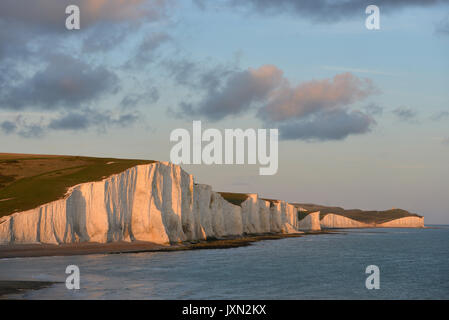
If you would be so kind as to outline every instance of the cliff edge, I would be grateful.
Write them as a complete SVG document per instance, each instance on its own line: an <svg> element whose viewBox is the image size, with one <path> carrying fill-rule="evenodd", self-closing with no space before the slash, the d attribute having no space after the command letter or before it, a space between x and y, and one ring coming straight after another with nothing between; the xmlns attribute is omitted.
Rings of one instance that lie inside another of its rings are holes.
<svg viewBox="0 0 449 320"><path fill-rule="evenodd" d="M139 165L99 181L82 183L72 187L62 199L50 202L33 209L19 212L0 218L0 243L47 243L54 244L83 242L146 241L163 244L230 236L240 236L259 233L298 233L300 228L296 207L281 200L271 202L259 198L257 194L249 194L239 206L225 200L221 194L213 191L210 186L194 183L193 176L187 173L178 166L163 161L149 164ZM307 229L303 223L301 229Z"/></svg>

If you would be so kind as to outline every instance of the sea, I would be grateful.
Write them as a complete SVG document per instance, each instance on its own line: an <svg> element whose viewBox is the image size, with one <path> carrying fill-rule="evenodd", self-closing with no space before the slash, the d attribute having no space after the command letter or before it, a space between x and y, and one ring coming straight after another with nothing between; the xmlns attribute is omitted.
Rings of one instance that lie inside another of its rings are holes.
<svg viewBox="0 0 449 320"><path fill-rule="evenodd" d="M60 282L51 287L2 297L10 299L243 299L449 299L449 226L432 226L424 229L363 229L341 230L333 234L306 235L302 237L260 241L246 247L167 252L120 254L103 254L72 256L0 259L0 280L31 280ZM65 273L68 265L76 265L79 269L80 289L67 289L65 281L71 275ZM376 275L372 274L373 266L377 267ZM373 288L373 275L378 286Z"/></svg>

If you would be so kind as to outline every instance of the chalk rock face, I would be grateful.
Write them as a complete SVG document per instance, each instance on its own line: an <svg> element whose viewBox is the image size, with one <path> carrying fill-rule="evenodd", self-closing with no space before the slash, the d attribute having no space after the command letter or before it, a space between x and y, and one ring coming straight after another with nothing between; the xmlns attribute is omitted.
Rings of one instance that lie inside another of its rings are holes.
<svg viewBox="0 0 449 320"><path fill-rule="evenodd" d="M382 228L420 228L424 227L424 217L419 217L413 216L400 218L383 223L379 224L371 223L363 223L340 215L334 214L327 214L320 222L322 228L329 228L327 229L336 228L375 228L373 227Z"/></svg>
<svg viewBox="0 0 449 320"><path fill-rule="evenodd" d="M164 162L159 162L134 167L101 181L85 183L72 187L63 199L51 202L34 209L13 214L0 219L0 243L47 243L54 244L83 242L148 241L160 244L165 244L191 240L200 240L208 238L270 232L285 233L298 232L298 220L297 210L294 206L283 201L270 202L260 199L257 194L251 194L239 207L225 200L219 193L214 192L210 186L194 183L193 177L176 165Z"/></svg>
<svg viewBox="0 0 449 320"><path fill-rule="evenodd" d="M298 229L302 230L313 231L317 231L321 230L320 219L320 211L316 211L318 212L313 212L308 214L306 217L299 221Z"/></svg>
<svg viewBox="0 0 449 320"><path fill-rule="evenodd" d="M381 224L377 224L376 226L382 228L392 227L393 228L423 228L424 226L424 217L420 217L412 216L410 217L405 217L386 222Z"/></svg>
<svg viewBox="0 0 449 320"><path fill-rule="evenodd" d="M370 227L370 225L368 224L362 223L357 221L340 215L329 213L321 219L320 224L322 229L339 228L361 228Z"/></svg>

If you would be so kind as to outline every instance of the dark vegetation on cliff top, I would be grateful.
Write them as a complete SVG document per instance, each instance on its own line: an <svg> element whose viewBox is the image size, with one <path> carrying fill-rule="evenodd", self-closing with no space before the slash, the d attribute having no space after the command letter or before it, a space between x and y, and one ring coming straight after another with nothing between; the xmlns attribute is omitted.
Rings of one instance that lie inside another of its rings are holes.
<svg viewBox="0 0 449 320"><path fill-rule="evenodd" d="M136 165L151 163L155 161L145 160L119 159L109 158L98 158L75 156L64 156L17 154L0 153L0 217L19 211L29 210L49 202L62 198L65 194L68 188L76 185L82 183L101 180L111 175L116 174Z"/></svg>

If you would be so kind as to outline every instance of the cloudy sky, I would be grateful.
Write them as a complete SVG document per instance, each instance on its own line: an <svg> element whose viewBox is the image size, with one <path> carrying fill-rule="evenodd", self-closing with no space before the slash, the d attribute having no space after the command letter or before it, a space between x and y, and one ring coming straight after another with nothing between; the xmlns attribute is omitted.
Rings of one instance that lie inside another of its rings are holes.
<svg viewBox="0 0 449 320"><path fill-rule="evenodd" d="M186 1L164 0L1 0L0 5L0 152L81 155L168 160L172 145L169 140L170 131L177 128L191 129L192 120L202 120L203 127L226 128L280 128L279 171L275 176L259 176L259 165L192 165L184 166L199 182L213 185L216 190L258 193L265 197L365 209L386 209L398 207L425 215L427 223L449 223L449 1L436 0L370 1L358 0L338 1L250 0ZM65 27L65 7L70 4L79 5L81 13L81 29L69 31ZM365 9L370 3L380 7L380 30L365 29Z"/></svg>

